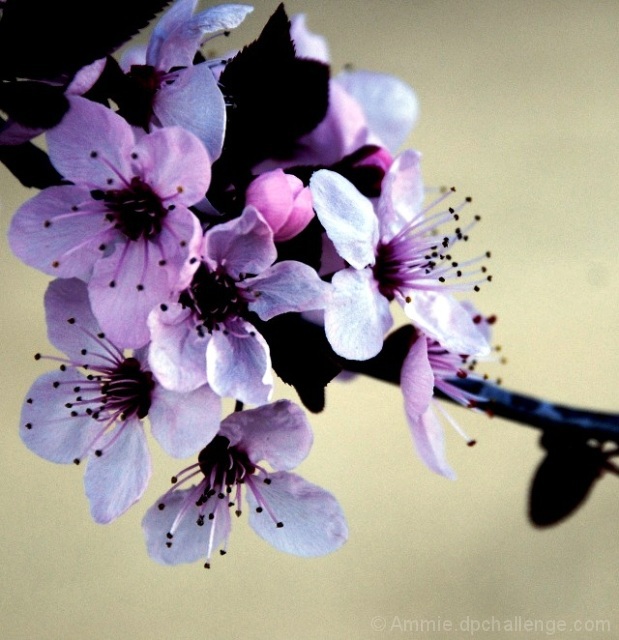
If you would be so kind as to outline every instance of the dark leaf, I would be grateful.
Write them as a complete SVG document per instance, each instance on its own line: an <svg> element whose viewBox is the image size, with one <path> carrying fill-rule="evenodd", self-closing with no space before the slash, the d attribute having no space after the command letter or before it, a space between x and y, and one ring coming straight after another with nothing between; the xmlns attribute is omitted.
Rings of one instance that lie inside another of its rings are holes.
<svg viewBox="0 0 619 640"><path fill-rule="evenodd" d="M4 111L11 119L27 127L35 129L48 129L57 125L69 108L69 103L64 93L63 87L50 85L32 81L17 81L0 83L0 110Z"/></svg>
<svg viewBox="0 0 619 640"><path fill-rule="evenodd" d="M220 84L228 105L228 122L223 154L213 169L223 175L238 176L242 178L249 168L265 158L285 156L291 152L297 139L315 128L325 117L328 105L329 67L317 61L296 58L294 46L290 37L290 22L281 4L268 22L258 39L246 47L228 63L220 78Z"/></svg>
<svg viewBox="0 0 619 640"><path fill-rule="evenodd" d="M313 412L323 411L325 404L325 387L342 369L326 338L323 328L306 321L299 314L289 313L278 316L267 322L256 319L252 321L269 344L273 367L278 376L286 383L294 387L306 408Z"/></svg>
<svg viewBox="0 0 619 640"><path fill-rule="evenodd" d="M47 187L60 184L61 177L52 165L46 153L30 142L14 146L0 146L0 160L25 187L43 189Z"/></svg>
<svg viewBox="0 0 619 640"><path fill-rule="evenodd" d="M78 69L113 52L144 28L155 15L166 7L170 0L108 0L99 3L70 0L8 0L4 3L0 25L0 77L5 79L22 78L49 80L73 75Z"/></svg>
<svg viewBox="0 0 619 640"><path fill-rule="evenodd" d="M581 506L599 477L608 458L599 447L591 446L584 439L566 435L562 437L557 435L552 438L547 434L542 437L542 444L548 451L536 472L531 485L529 503L529 517L532 524L538 527L547 527L558 523L570 515Z"/></svg>

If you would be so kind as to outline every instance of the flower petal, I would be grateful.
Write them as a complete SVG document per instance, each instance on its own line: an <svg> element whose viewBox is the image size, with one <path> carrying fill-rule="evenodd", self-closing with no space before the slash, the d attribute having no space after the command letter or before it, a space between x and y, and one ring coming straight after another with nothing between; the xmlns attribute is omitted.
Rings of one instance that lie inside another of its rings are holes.
<svg viewBox="0 0 619 640"><path fill-rule="evenodd" d="M208 344L206 353L207 379L213 390L222 397L231 397L252 405L260 405L269 401L272 392L273 384L269 347L264 339L251 324L242 320L227 321L224 330L214 331Z"/></svg>
<svg viewBox="0 0 619 640"><path fill-rule="evenodd" d="M253 507L249 516L249 522L256 533L278 550L303 557L313 557L328 554L338 549L347 540L348 530L345 517L339 504L332 494L292 473L281 471L269 475L271 484L260 483L259 492L279 523L283 523L282 527L277 526L266 509L257 514L256 509L259 504L251 490L247 491L247 501Z"/></svg>
<svg viewBox="0 0 619 640"><path fill-rule="evenodd" d="M332 294L325 311L325 329L327 337L335 352L345 358L353 360L366 360L378 354L382 348L384 336L393 323L387 300L379 291L370 269L356 270L347 268L333 275L332 284Z"/></svg>
<svg viewBox="0 0 619 640"><path fill-rule="evenodd" d="M412 419L409 419L409 426L416 450L423 462L427 465L429 469L449 479L455 479L456 475L447 462L445 455L444 431L431 406L425 413Z"/></svg>
<svg viewBox="0 0 619 640"><path fill-rule="evenodd" d="M253 11L253 7L247 5L231 4L218 5L204 10L193 16L186 11L191 7L191 12L196 4L195 0L182 0L171 7L162 18L155 29L149 45L149 58L156 67L162 70L167 71L175 67L188 67L192 65L196 53L199 49L205 36L212 33L234 29Z"/></svg>
<svg viewBox="0 0 619 640"><path fill-rule="evenodd" d="M168 303L175 299L181 270L190 251L199 242L200 230L198 221L189 210L179 206L168 214L164 228L157 238L152 240L140 238L117 244L114 253L96 262L89 286L89 292L93 311L105 334L118 346L128 348L137 348L146 344L150 337L147 321L150 311L162 303Z"/></svg>
<svg viewBox="0 0 619 640"><path fill-rule="evenodd" d="M239 446L254 464L265 460L276 470L291 470L303 461L309 453L313 440L313 435L307 417L302 409L288 400L282 400L253 409L233 413L223 420L219 434L228 437L232 446Z"/></svg>
<svg viewBox="0 0 619 640"><path fill-rule="evenodd" d="M381 194L376 211L380 221L381 242L387 242L410 222L419 216L423 208L424 190L420 166L421 154L413 150L407 150L395 158L381 185Z"/></svg>
<svg viewBox="0 0 619 640"><path fill-rule="evenodd" d="M149 350L149 365L162 386L168 389L181 392L189 392L206 383L206 346L209 338L207 333L200 334L195 330L193 313L179 304L167 304L165 312L160 308L154 309L149 316L148 323L151 335L151 342Z"/></svg>
<svg viewBox="0 0 619 640"><path fill-rule="evenodd" d="M149 412L149 419L151 423L152 434L164 450L171 456L183 458L197 453L212 440L217 433L220 425L221 402L219 397L206 384L188 393L179 393L167 390L157 384L152 394L152 402Z"/></svg>
<svg viewBox="0 0 619 640"><path fill-rule="evenodd" d="M90 416L83 414L76 416L71 416L71 409L66 407L66 403L74 401L76 395L72 391L77 381L84 378L76 369L71 367L63 371L55 371L44 374L37 379L27 393L20 420L20 436L29 449L44 459L54 462L67 464L82 459L102 426Z"/></svg>
<svg viewBox="0 0 619 640"><path fill-rule="evenodd" d="M47 139L50 158L53 164L63 177L77 184L82 184L91 189L110 189L124 186L123 179L130 176L130 157L135 141L132 128L123 118L107 107L78 96L69 96L70 109L59 125L47 132Z"/></svg>
<svg viewBox="0 0 619 640"><path fill-rule="evenodd" d="M172 204L188 207L201 200L204 196L210 183L211 173L211 162L206 148L194 134L178 126L172 126L156 130L140 139L133 152L135 165L143 179L164 202L168 206Z"/></svg>
<svg viewBox="0 0 619 640"><path fill-rule="evenodd" d="M213 520L205 518L202 526L197 524L200 509L194 505L201 492L201 485L187 489L177 490L168 495L163 496L150 507L143 518L142 524L149 556L161 564L172 565L194 562L208 555L210 543L212 552L227 541L231 527L229 511L226 504L219 501L215 504L223 506L217 509ZM177 518L185 510L175 528L173 538L169 538L168 534ZM164 508L159 507L163 504Z"/></svg>
<svg viewBox="0 0 619 640"><path fill-rule="evenodd" d="M405 83L391 75L364 70L342 72L337 76L335 81L344 87L346 91L358 101L362 108L371 132L377 135L383 143L390 151L395 152L404 142L411 131L418 117L418 102L414 91Z"/></svg>
<svg viewBox="0 0 619 640"><path fill-rule="evenodd" d="M105 218L105 210L92 200L87 189L71 185L49 187L23 204L17 211L13 217L9 231L9 241L14 254L27 264L48 274L61 277L88 277L93 264L102 256L102 251L98 248L114 241L119 235Z"/></svg>
<svg viewBox="0 0 619 640"><path fill-rule="evenodd" d="M161 125L165 127L176 125L182 127L199 138L207 149L210 160L214 161L220 156L223 144L226 120L226 111L223 95L207 62L186 68L180 72L171 84L164 83L154 96L153 111ZM183 164L183 170L188 168Z"/></svg>
<svg viewBox="0 0 619 640"><path fill-rule="evenodd" d="M254 312L263 320L268 320L278 315L289 312L299 312L324 308L327 302L331 289L330 285L321 280L315 270L303 263L294 261L283 261L277 263L256 277L249 278L239 283L238 288L244 291L244 295L249 303L249 309Z"/></svg>
<svg viewBox="0 0 619 640"><path fill-rule="evenodd" d="M404 311L417 327L425 333L436 340L447 350L460 354L480 357L488 355L491 349L486 339L473 322L468 310L454 298L448 295L432 291L410 291L409 299L404 305Z"/></svg>
<svg viewBox="0 0 619 640"><path fill-rule="evenodd" d="M145 434L142 426L136 417L121 423L101 441L102 456L90 456L84 479L85 490L90 503L91 515L96 522L104 524L114 520L140 499L146 488L151 472L151 464Z"/></svg>
<svg viewBox="0 0 619 640"><path fill-rule="evenodd" d="M55 347L75 360L79 361L83 356L82 351L93 352L102 351L101 342L97 335L102 332L91 310L86 283L80 280L71 278L54 280L48 287L44 299L49 340Z"/></svg>
<svg viewBox="0 0 619 640"><path fill-rule="evenodd" d="M224 268L227 274L237 280L241 274L259 274L270 266L276 259L277 253L273 240L273 234L269 226L256 209L251 206L247 206L240 217L219 225L206 232L204 239L204 259L214 271L219 266Z"/></svg>
<svg viewBox="0 0 619 640"><path fill-rule="evenodd" d="M375 250L378 240L378 221L371 202L366 198L347 180L337 173L327 170L319 170L313 174L310 184L316 214L336 248L340 256L356 269L361 269L375 263Z"/></svg>
<svg viewBox="0 0 619 640"><path fill-rule="evenodd" d="M406 415L411 420L416 419L427 411L433 396L435 379L428 356L428 349L427 338L423 335L419 335L407 353L400 372L400 385L404 398Z"/></svg>

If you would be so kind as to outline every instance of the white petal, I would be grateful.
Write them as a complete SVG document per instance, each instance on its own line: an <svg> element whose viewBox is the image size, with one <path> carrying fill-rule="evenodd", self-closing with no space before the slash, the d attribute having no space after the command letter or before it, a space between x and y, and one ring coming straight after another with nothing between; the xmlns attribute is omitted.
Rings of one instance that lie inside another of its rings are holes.
<svg viewBox="0 0 619 640"><path fill-rule="evenodd" d="M165 311L160 308L154 309L149 316L148 321L151 337L149 352L149 365L160 383L167 389L180 392L189 392L206 383L206 362L205 357L208 334L198 334L192 312L178 304L168 304Z"/></svg>
<svg viewBox="0 0 619 640"><path fill-rule="evenodd" d="M221 507L216 510L216 517L212 520L206 517L202 526L197 524L200 509L194 505L200 494L200 486L182 490L178 490L156 501L148 510L143 519L142 524L149 556L161 564L171 565L194 562L207 556L212 533L211 553L227 540L230 533L230 518L228 505L217 502ZM186 506L189 501L190 505L177 525L172 540L167 536L177 516ZM163 509L158 508L161 503L165 505Z"/></svg>
<svg viewBox="0 0 619 640"><path fill-rule="evenodd" d="M353 360L366 360L378 354L382 348L384 335L392 325L392 320L387 299L378 290L371 269L357 270L347 268L335 274L332 280L333 290L330 302L325 310L325 329L327 337L335 352L345 358Z"/></svg>
<svg viewBox="0 0 619 640"><path fill-rule="evenodd" d="M435 339L445 348L452 352L464 355L481 357L490 354L490 346L486 339L473 322L468 310L454 298L446 294L430 291L411 291L409 297L410 301L404 305L404 311L417 327L429 336Z"/></svg>
<svg viewBox="0 0 619 640"><path fill-rule="evenodd" d="M375 250L378 240L378 221L371 202L366 198L347 180L337 173L327 170L319 170L313 174L310 183L316 214L336 248L339 255L355 268L360 269L375 263Z"/></svg>
<svg viewBox="0 0 619 640"><path fill-rule="evenodd" d="M395 158L381 185L382 190L377 209L380 225L381 241L387 242L407 224L419 216L423 206L424 190L420 165L421 154L413 150L407 150Z"/></svg>

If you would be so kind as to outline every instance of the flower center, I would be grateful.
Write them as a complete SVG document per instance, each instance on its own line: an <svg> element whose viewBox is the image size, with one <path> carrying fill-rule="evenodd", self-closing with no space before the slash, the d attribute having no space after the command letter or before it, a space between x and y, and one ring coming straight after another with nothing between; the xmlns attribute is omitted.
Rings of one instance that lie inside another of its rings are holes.
<svg viewBox="0 0 619 640"><path fill-rule="evenodd" d="M206 483L202 498L204 503L208 497L217 493L223 494L223 488L226 487L226 492L231 493L233 486L244 482L246 477L253 474L256 469L255 465L250 461L246 453L234 447L230 447L230 441L226 436L217 435L200 453L198 457L199 468L206 478Z"/></svg>
<svg viewBox="0 0 619 640"><path fill-rule="evenodd" d="M199 315L204 327L211 333L217 325L234 316L244 316L247 311L247 304L236 286L236 281L224 272L220 271L210 271L203 262L196 272L189 288L180 295L180 303L192 309Z"/></svg>
<svg viewBox="0 0 619 640"><path fill-rule="evenodd" d="M136 358L130 357L119 363L117 367L107 375L100 378L100 389L104 399L104 410L115 413L120 412L122 420L134 415L141 419L147 415L151 404L151 394L155 385L152 373L141 369L140 362Z"/></svg>
<svg viewBox="0 0 619 640"><path fill-rule="evenodd" d="M149 239L158 235L162 229L163 221L167 214L167 209L162 205L161 200L152 190L149 185L145 184L139 177L134 176L128 188L108 191L92 191L93 198L104 201L108 210L107 219L115 223L115 227L125 234L131 240L137 240L141 238Z"/></svg>

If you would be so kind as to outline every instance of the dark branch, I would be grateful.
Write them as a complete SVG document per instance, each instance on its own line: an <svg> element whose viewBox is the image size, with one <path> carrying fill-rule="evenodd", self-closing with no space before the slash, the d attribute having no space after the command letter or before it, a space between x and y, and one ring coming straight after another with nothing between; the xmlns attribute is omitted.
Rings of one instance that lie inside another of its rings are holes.
<svg viewBox="0 0 619 640"><path fill-rule="evenodd" d="M472 378L449 380L454 385L471 392L484 399L478 402L477 407L491 415L497 416L554 434L565 436L569 434L601 441L611 441L619 444L619 414L607 413L555 404L529 396L507 390L492 383ZM405 326L395 331L386 338L382 352L376 357L366 361L339 361L344 369L399 385L400 371L414 335L413 327ZM451 400L437 391L437 396L447 400Z"/></svg>

